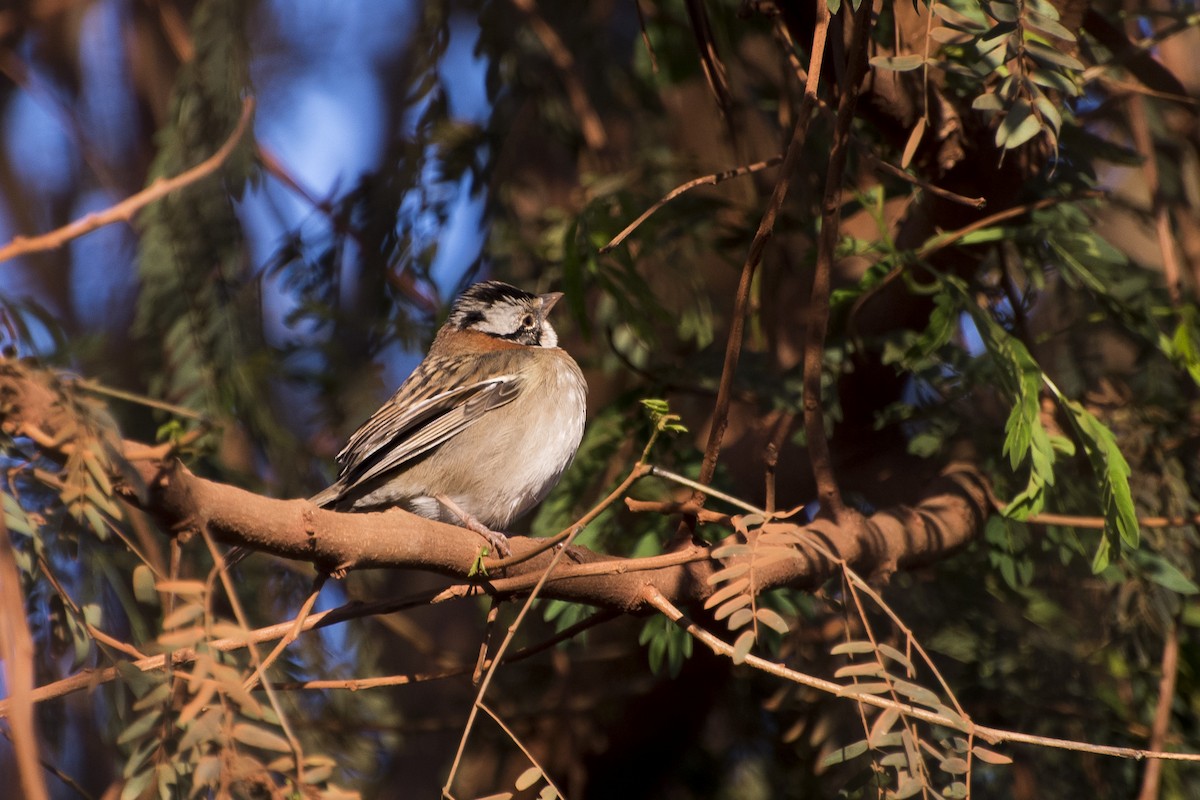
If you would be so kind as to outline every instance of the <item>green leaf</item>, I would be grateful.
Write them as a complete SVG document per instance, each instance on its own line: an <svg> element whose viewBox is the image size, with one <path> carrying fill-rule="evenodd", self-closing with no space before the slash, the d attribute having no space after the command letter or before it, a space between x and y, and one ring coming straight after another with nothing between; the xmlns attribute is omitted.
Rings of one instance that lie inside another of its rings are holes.
<svg viewBox="0 0 1200 800"><path fill-rule="evenodd" d="M820 761L819 769L823 770L844 762L855 759L867 751L869 743L865 740L861 740L857 742L835 750Z"/></svg>
<svg viewBox="0 0 1200 800"><path fill-rule="evenodd" d="M839 655L871 653L875 652L875 646L869 641L861 640L847 642L841 643L832 647L830 651L831 655Z"/></svg>
<svg viewBox="0 0 1200 800"><path fill-rule="evenodd" d="M140 773L139 773L125 783L122 789L119 800L136 800L149 785L155 776L155 769L152 767Z"/></svg>
<svg viewBox="0 0 1200 800"><path fill-rule="evenodd" d="M957 780L943 790L942 795L953 800L964 800L968 795L966 784Z"/></svg>
<svg viewBox="0 0 1200 800"><path fill-rule="evenodd" d="M1009 757L985 748L979 746L975 746L971 748L973 756L988 764L1001 765L1011 764L1013 760Z"/></svg>
<svg viewBox="0 0 1200 800"><path fill-rule="evenodd" d="M1030 10L1026 10L1023 19L1025 26L1057 38L1070 42L1076 41L1075 34L1060 23L1056 12L1043 14Z"/></svg>
<svg viewBox="0 0 1200 800"><path fill-rule="evenodd" d="M732 659L735 664L740 664L744 662L755 641L754 630L745 630L737 639L733 647Z"/></svg>
<svg viewBox="0 0 1200 800"><path fill-rule="evenodd" d="M1129 483L1130 469L1112 431L1079 403L1060 396L1060 405L1067 411L1080 439L1098 482L1106 521L1105 536L1112 543L1120 542L1132 549L1136 549L1140 541L1140 529Z"/></svg>
<svg viewBox="0 0 1200 800"><path fill-rule="evenodd" d="M514 784L514 788L518 791L523 791L529 789L540 781L543 776L542 772L538 767L534 766L527 769L517 778Z"/></svg>
<svg viewBox="0 0 1200 800"><path fill-rule="evenodd" d="M880 644L878 649L880 653L903 667L909 674L916 672L910 659L894 647L887 644Z"/></svg>
<svg viewBox="0 0 1200 800"><path fill-rule="evenodd" d="M739 579L734 580L707 598L703 606L706 610L719 605L739 594L746 590L749 586L750 582L748 577L744 577Z"/></svg>
<svg viewBox="0 0 1200 800"><path fill-rule="evenodd" d="M153 707L140 716L119 735L116 741L118 745L125 745L142 737L152 729L162 718L162 707Z"/></svg>
<svg viewBox="0 0 1200 800"><path fill-rule="evenodd" d="M291 747L285 738L260 726L241 722L234 725L232 732L233 738L249 746L281 752L291 752Z"/></svg>
<svg viewBox="0 0 1200 800"><path fill-rule="evenodd" d="M1183 595L1192 595L1200 593L1200 588L1177 567L1161 555L1157 553L1140 550L1136 552L1134 560L1143 576L1153 582L1173 592Z"/></svg>
<svg viewBox="0 0 1200 800"><path fill-rule="evenodd" d="M1029 39L1025 43L1026 52L1036 61L1045 65L1075 71L1080 71L1084 69L1083 64L1068 54L1055 49L1038 41Z"/></svg>
<svg viewBox="0 0 1200 800"><path fill-rule="evenodd" d="M957 775L966 773L967 769L967 763L963 758L956 757L949 757L941 761L939 765L940 769L950 774Z"/></svg>
<svg viewBox="0 0 1200 800"><path fill-rule="evenodd" d="M925 63L924 57L918 53L898 56L878 56L870 59L870 64L875 68L902 72L921 68Z"/></svg>
<svg viewBox="0 0 1200 800"><path fill-rule="evenodd" d="M995 139L996 146L1009 150L1016 148L1030 140L1042 130L1042 124L1038 118L1033 115L1031 107L1025 100L1019 99L1010 109L1008 113L1000 123L997 128Z"/></svg>
<svg viewBox="0 0 1200 800"><path fill-rule="evenodd" d="M865 662L845 666L838 668L834 674L834 678L837 679L848 677L862 677L866 676L873 677L883 676L887 674L886 668L877 662Z"/></svg>
<svg viewBox="0 0 1200 800"><path fill-rule="evenodd" d="M786 634L789 630L789 626L782 616L775 611L769 608L758 608L754 615L758 621L770 628L781 634Z"/></svg>

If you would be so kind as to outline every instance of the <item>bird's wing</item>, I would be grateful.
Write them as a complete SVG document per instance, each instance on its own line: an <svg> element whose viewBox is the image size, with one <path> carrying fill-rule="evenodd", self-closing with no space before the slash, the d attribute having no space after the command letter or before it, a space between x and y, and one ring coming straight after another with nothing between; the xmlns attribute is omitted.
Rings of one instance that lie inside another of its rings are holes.
<svg viewBox="0 0 1200 800"><path fill-rule="evenodd" d="M430 385L420 380L405 385L356 432L337 458L342 465L339 481L345 490L373 479L418 457L460 433L489 412L512 401L519 391L520 379L515 373L491 377L424 397L419 396Z"/></svg>

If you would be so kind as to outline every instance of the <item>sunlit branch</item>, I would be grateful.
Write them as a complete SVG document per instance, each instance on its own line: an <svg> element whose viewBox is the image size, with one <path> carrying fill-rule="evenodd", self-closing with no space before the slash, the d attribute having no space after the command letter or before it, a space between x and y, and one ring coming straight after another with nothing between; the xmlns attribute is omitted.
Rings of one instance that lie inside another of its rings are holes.
<svg viewBox="0 0 1200 800"><path fill-rule="evenodd" d="M857 702L883 709L895 709L904 714L928 723L939 725L976 736L994 744L1006 742L1027 744L1086 753L1139 760L1152 758L1173 761L1200 762L1200 753L1177 753L1101 745L1086 742L1038 736L981 725L867 693L855 692L855 686L836 683L803 673L751 654L745 657L745 664L768 674L838 697L850 697ZM695 624L679 609L652 587L646 587L646 602L661 613L719 656L733 657L733 647L708 631Z"/></svg>
<svg viewBox="0 0 1200 800"><path fill-rule="evenodd" d="M4 702L7 707L6 715L13 732L13 746L16 764L16 782L24 797L30 800L46 800L49 796L42 772L34 710L34 646L25 611L25 602L21 590L21 580L10 537L2 514L0 514L0 660L4 665L5 687L9 696Z"/></svg>
<svg viewBox="0 0 1200 800"><path fill-rule="evenodd" d="M0 262L30 253L57 249L70 241L107 225L119 222L129 222L145 207L177 190L214 174L231 155L248 129L254 112L255 102L253 97L246 97L243 101L242 113L234 130L222 146L211 156L199 164L172 178L158 178L145 189L102 211L91 213L67 225L47 233L31 237L17 236L8 244L0 248Z"/></svg>

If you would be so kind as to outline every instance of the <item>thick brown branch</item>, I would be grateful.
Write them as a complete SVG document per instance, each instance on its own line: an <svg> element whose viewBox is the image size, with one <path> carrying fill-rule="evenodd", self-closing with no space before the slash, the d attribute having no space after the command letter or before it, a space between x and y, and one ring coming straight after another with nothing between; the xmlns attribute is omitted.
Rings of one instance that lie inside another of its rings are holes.
<svg viewBox="0 0 1200 800"><path fill-rule="evenodd" d="M462 581L424 600L431 603L483 593L508 596L527 594L550 566L553 555L546 551L480 579L469 576L479 550L478 536L464 529L420 518L399 510L352 515L324 510L305 500L278 500L198 477L176 460L144 459L131 464L141 483L116 474L122 493L156 517L165 529L182 536L204 532L221 541L310 562L327 571L343 568L396 567L433 571ZM913 506L886 510L865 518L852 515L841 525L825 519L808 526L779 521L767 523L773 530L794 532L798 542L796 558L756 568L756 588L788 587L811 588L821 584L839 568L817 545L861 574L878 576L943 558L981 532L990 503L983 482L974 471L964 465L933 482ZM561 558L545 584L541 596L577 602L625 613L644 611L647 586L682 607L703 602L714 589L707 580L717 567L702 546L642 559L615 558L572 546L570 561ZM0 424L6 432L19 437L26 428L38 428L65 447L71 444L57 435L68 422L60 393L65 389L47 373L31 370L13 362L0 363L0 399L5 412ZM309 616L303 628L382 611L363 607ZM539 540L515 536L510 543L518 558L539 549ZM252 634L253 641L279 639L293 627L286 623ZM159 658L134 662L142 669L160 669L164 662ZM127 451L147 452L151 448L134 442L117 443ZM62 691L77 689L98 677L83 676ZM0 717L12 712L11 704L0 701ZM34 690L35 701L53 693ZM228 647L243 647L245 642L228 642Z"/></svg>

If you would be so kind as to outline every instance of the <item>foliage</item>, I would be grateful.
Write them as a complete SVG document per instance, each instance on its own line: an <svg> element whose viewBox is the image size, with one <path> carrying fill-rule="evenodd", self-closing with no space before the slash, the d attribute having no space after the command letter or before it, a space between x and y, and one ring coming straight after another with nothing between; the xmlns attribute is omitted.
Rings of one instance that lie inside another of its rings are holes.
<svg viewBox="0 0 1200 800"><path fill-rule="evenodd" d="M1195 37L1187 11L1007 0L883 4L871 19L871 71L851 127L846 175L827 175L844 87L854 4L835 3L816 108L784 203L751 281L742 344L726 350L740 274L780 170L761 163L779 154L801 112L816 19L794 4L541 4L514 2L416 5L402 43L367 53L376 115L378 150L369 168L311 192L272 159L271 138L247 136L214 179L193 184L138 213L125 305L91 289L80 249L1 265L0 378L39 382L52 398L54 434L12 423L16 397L0 394L0 500L33 636L38 684L54 687L87 669L113 679L80 707L68 695L39 702L42 756L99 797L334 797L438 790L460 736L466 758L452 796L586 796L628 779L619 796L777 796L914 797L1135 796L1143 766L1039 748L982 747L970 723L1116 746L1200 751L1196 728L1200 450L1200 333L1195 120L1172 37ZM259 555L227 572L203 535L186 541L136 509L148 490L123 454L122 436L151 441L204 476L289 498L319 490L343 434L387 396L376 374L421 351L456 290L481 274L567 294L554 324L591 384L588 430L573 465L526 525L535 536L567 533L640 462L657 467L624 495L601 510L571 541L607 555L638 560L711 544L712 569L681 624L652 611L594 629L595 609L554 599L511 629L522 660L492 665L491 726L467 739L462 722L509 608L487 621L476 604L421 606L426 577L391 571L326 584L322 604L399 599L407 610L309 631L283 651L233 648L231 641L298 616L310 578ZM230 133L250 93L269 101L277 79L335 41L332 29L304 39L267 5L206 0L129 13L128 81L146 116L126 132L132 185L178 174L214 153ZM874 511L907 519L942 469L965 460L986 475L995 513L976 515L970 545L860 577L797 525L816 514L814 474L827 467L869 545ZM56 98L77 98L100 76L80 36L98 22L47 20L20 5L11 14L12 58L32 60ZM40 194L15 168L3 188L9 227L23 230L75 206ZM76 124L69 192L80 197L107 179L84 125ZM763 589L776 569L804 558L827 559L837 576L820 587ZM272 230L266 258L250 222L269 188L305 207ZM484 204L476 250L446 265L463 198ZM712 430L728 421L701 525L692 495ZM814 346L810 292L818 270L831 270L830 324ZM482 62L479 108L463 113L460 69L469 49ZM1166 766L1160 796L1196 796L1200 770ZM833 683L832 689L761 673L763 658ZM836 206L842 222L831 264L819 259L821 231ZM0 88L0 110L13 120L36 84ZM831 464L809 456L812 414L829 437ZM821 397L805 397L805 355L819 355ZM1174 698L1158 699L1172 643L1178 651ZM74 740L94 740L95 765L77 756ZM1126 13L1149 38L1128 41Z"/></svg>

